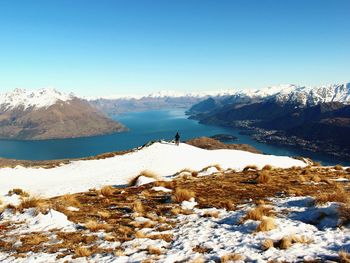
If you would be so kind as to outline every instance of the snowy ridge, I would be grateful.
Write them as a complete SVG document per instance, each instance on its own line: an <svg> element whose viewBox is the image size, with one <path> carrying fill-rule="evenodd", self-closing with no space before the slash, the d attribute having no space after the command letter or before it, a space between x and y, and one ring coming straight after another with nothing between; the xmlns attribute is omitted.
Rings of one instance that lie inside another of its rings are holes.
<svg viewBox="0 0 350 263"><path fill-rule="evenodd" d="M246 89L238 90L234 89L221 91L188 92L168 91L160 91L152 93L148 95L116 95L104 97L92 98L87 98L88 100L101 99L122 99L127 100L134 99L138 100L150 98L156 99L165 98L172 98L191 97L196 98L217 97L231 96L236 98L267 99L273 99L280 103L290 103L304 105L314 105L327 102L338 102L346 104L350 104L350 83L346 83L344 84L335 84L312 87L308 86L301 86L290 84L272 86L260 89Z"/></svg>
<svg viewBox="0 0 350 263"><path fill-rule="evenodd" d="M71 193L82 192L95 187L99 188L105 185L121 185L125 184L144 170L150 170L163 177L170 176L183 169L188 168L195 170L199 170L210 165L218 164L224 169L231 168L235 170L241 170L248 165L254 164L260 168L268 164L275 167L288 168L294 166L306 166L305 162L284 156L265 155L236 150L206 150L182 143L177 147L173 143L163 142L154 144L124 155L120 155L110 158L98 160L77 161L73 161L69 164L50 169L37 168L24 168L19 166L15 168L4 168L0 169L0 195L6 204L6 195L10 189L21 188L29 192L39 194L43 196L49 197Z"/></svg>
<svg viewBox="0 0 350 263"><path fill-rule="evenodd" d="M4 108L6 110L22 107L25 109L32 107L39 108L46 108L54 104L58 101L67 101L72 100L75 96L72 94L65 94L58 91L52 88L43 88L45 89L33 90L34 91L23 89L15 89L14 91L3 94L0 94L0 108Z"/></svg>

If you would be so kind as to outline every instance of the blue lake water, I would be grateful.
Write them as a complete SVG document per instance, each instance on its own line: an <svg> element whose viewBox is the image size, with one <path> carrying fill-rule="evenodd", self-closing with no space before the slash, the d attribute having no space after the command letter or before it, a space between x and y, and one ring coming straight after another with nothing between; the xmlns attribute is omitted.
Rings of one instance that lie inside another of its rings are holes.
<svg viewBox="0 0 350 263"><path fill-rule="evenodd" d="M115 119L127 126L131 130L127 132L108 135L83 138L51 140L35 141L0 140L0 157L9 158L31 160L43 160L73 158L77 158L91 156L107 152L131 149L142 145L152 140L160 140L158 139L172 140L176 132L179 131L182 140L204 136L211 136L217 134L231 134L239 138L235 143L245 143L253 146L267 154L309 157L326 165L333 164L349 164L334 157L322 154L319 154L287 147L270 145L259 143L253 140L248 136L240 135L238 130L215 126L203 125L194 120L189 120L185 115L183 110L160 110L156 111L151 111L131 113L115 116Z"/></svg>

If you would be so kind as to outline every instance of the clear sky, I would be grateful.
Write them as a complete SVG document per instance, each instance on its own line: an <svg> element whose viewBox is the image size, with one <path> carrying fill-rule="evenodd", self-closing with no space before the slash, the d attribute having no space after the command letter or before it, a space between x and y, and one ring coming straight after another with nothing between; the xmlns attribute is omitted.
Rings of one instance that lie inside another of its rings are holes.
<svg viewBox="0 0 350 263"><path fill-rule="evenodd" d="M80 95L98 95L140 93L144 94L159 90L195 91L237 88L259 88L271 85L290 83L304 85L314 85L345 82L350 80L350 0L156 0L0 0L0 93L18 87L31 89L52 86L63 91L72 91Z"/></svg>

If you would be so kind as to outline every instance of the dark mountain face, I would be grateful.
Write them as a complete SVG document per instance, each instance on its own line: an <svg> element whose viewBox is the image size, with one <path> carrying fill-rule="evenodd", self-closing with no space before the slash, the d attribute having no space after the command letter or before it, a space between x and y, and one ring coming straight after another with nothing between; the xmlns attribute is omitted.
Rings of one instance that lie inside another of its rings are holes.
<svg viewBox="0 0 350 263"><path fill-rule="evenodd" d="M342 147L350 149L350 106L339 102L322 103L312 106L306 106L300 107L300 104L286 103L281 103L272 99L245 105L230 103L223 103L223 100L214 103L209 99L200 104L193 106L197 111L189 111L193 117L198 119L203 123L230 126L236 126L241 121L249 121L248 127L255 128L261 128L265 130L277 131L278 136L285 136L286 140L291 136L295 136L304 140L313 141L322 141ZM213 111L200 112L200 110L207 110L209 109L201 106L206 105L212 106Z"/></svg>

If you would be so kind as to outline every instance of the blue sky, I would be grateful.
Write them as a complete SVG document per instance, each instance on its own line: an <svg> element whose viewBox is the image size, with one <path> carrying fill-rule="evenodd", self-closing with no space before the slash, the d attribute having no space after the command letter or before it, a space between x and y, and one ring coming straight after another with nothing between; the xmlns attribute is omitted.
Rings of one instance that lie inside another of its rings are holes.
<svg viewBox="0 0 350 263"><path fill-rule="evenodd" d="M62 91L72 91L82 96L135 93L143 94L159 90L195 91L238 88L256 88L285 83L315 85L350 81L350 1L346 0L178 0L166 0L42 0L0 0L0 92L18 87L35 88L53 86Z"/></svg>

